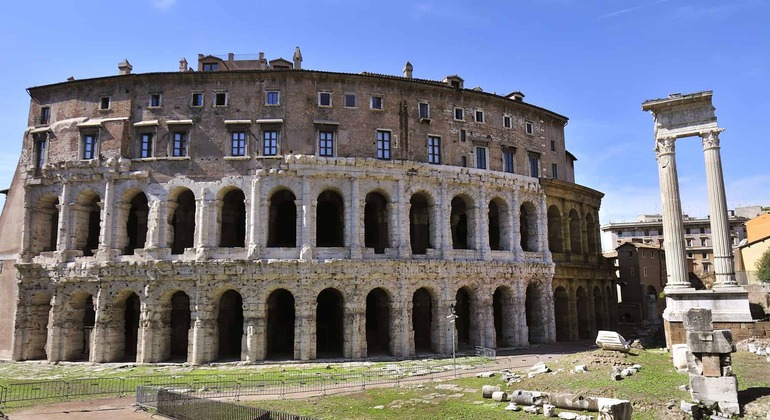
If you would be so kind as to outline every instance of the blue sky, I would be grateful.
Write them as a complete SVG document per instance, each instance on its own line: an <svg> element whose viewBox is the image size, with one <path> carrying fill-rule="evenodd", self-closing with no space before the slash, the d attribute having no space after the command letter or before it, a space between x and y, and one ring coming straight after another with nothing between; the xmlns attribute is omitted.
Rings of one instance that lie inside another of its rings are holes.
<svg viewBox="0 0 770 420"><path fill-rule="evenodd" d="M130 0L117 2L90 0L45 0L33 2L8 2L4 7L0 28L0 166L0 189L9 186L17 162L29 104L26 87L62 82L71 75L78 79L117 74L117 63L127 57L136 72L176 71L183 56L194 66L198 54L255 54L263 50L268 58L291 58L295 45L302 48L304 68L348 72L366 71L399 75L407 59L414 65L414 77L435 79L456 73L465 79L466 87L481 86L485 91L503 94L520 89L532 103L570 117L566 132L567 149L577 156L576 181L605 193L600 221L634 220L638 214L661 212L657 172L653 150L653 116L641 111L641 102L676 92L687 93L712 89L719 124L727 130L720 136L729 207L770 203L769 130L760 123L770 116L770 0L664 0L636 1L524 0L514 1L396 0L373 2L357 0L265 1ZM707 209L703 156L699 138L678 140L677 153L684 212L705 217Z"/></svg>

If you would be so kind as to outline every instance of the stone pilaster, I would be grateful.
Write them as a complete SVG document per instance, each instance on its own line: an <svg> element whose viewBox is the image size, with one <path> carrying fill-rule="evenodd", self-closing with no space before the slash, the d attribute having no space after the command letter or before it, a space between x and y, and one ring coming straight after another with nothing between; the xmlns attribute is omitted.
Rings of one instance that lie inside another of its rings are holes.
<svg viewBox="0 0 770 420"><path fill-rule="evenodd" d="M69 204L71 186L69 182L65 181L62 184L62 192L59 201L60 215L58 223L57 248L58 253L69 249L71 243L69 230L72 225L71 221L70 202Z"/></svg>
<svg viewBox="0 0 770 420"><path fill-rule="evenodd" d="M299 242L301 245L300 260L311 260L313 257L313 247L315 244L315 229L314 216L313 212L315 207L313 204L314 200L311 196L311 190L310 181L307 176L302 176L301 210L301 225ZM315 354L315 348L312 353Z"/></svg>
<svg viewBox="0 0 770 420"><path fill-rule="evenodd" d="M477 255L482 259L487 261L490 257L489 230L488 208L488 204L486 196L486 190L483 184L478 188L477 203L475 213L475 221L474 225L476 226L474 238L472 238L474 245L474 249L479 250Z"/></svg>
<svg viewBox="0 0 770 420"><path fill-rule="evenodd" d="M165 247L165 233L164 224L166 223L165 214L165 203L159 200L151 200L148 204L149 209L148 222L147 241L145 245L145 249L153 249Z"/></svg>
<svg viewBox="0 0 770 420"><path fill-rule="evenodd" d="M451 239L452 239L451 228L451 221L447 210L449 207L447 199L447 186L445 180L442 179L440 185L440 198L439 203L434 203L434 206L438 206L439 217L435 224L437 231L437 242L441 250L441 256L445 259L449 256L449 252L452 248ZM432 219L430 224L434 224Z"/></svg>
<svg viewBox="0 0 770 420"><path fill-rule="evenodd" d="M100 288L94 300L95 310L95 323L92 332L91 348L89 352L89 361L93 363L102 363L114 361L110 350L112 334L111 328L112 320L108 313L108 292L104 289Z"/></svg>
<svg viewBox="0 0 770 420"><path fill-rule="evenodd" d="M247 362L253 363L260 360L264 360L266 354L267 344L266 334L267 328L265 305L261 303L257 305L253 303L249 305L243 305L250 309L244 310L244 329L241 359Z"/></svg>
<svg viewBox="0 0 770 420"><path fill-rule="evenodd" d="M367 353L367 344L365 330L365 323L366 317L365 308L356 300L346 302L344 309L344 357L356 359L366 357Z"/></svg>
<svg viewBox="0 0 770 420"><path fill-rule="evenodd" d="M509 222L511 227L508 232L510 247L514 261L521 261L523 257L523 250L521 244L521 235L520 218L521 206L518 187L515 186L509 193L509 201L510 205L509 218Z"/></svg>
<svg viewBox="0 0 770 420"><path fill-rule="evenodd" d="M396 201L392 203L391 207L395 209L395 222L390 230L395 233L392 241L398 249L398 254L399 258L407 258L411 257L410 234L410 219L409 217L411 204L405 197L405 186L403 178L397 181Z"/></svg>
<svg viewBox="0 0 770 420"><path fill-rule="evenodd" d="M364 229L361 229L363 216L361 211L362 203L360 199L360 183L357 177L351 178L351 191L350 195L351 199L345 203L346 211L349 216L350 223L346 223L344 236L346 237L345 244L349 246L351 259L361 259L362 255L362 239Z"/></svg>
<svg viewBox="0 0 770 420"><path fill-rule="evenodd" d="M139 324L136 363L156 363L165 360L168 356L170 328L162 322L162 308L155 308L144 301L141 304Z"/></svg>
<svg viewBox="0 0 770 420"><path fill-rule="evenodd" d="M665 288L686 288L690 287L685 257L686 256L680 196L675 155L675 137L656 139L656 157L658 164L662 204L664 247L666 251L666 258L667 280Z"/></svg>
<svg viewBox="0 0 770 420"><path fill-rule="evenodd" d="M207 363L216 360L218 349L217 318L211 318L212 308L206 306L205 310L199 309L191 315L194 319L192 330L192 348L190 360L192 364L197 365Z"/></svg>
<svg viewBox="0 0 770 420"><path fill-rule="evenodd" d="M297 314L295 322L295 339L294 358L298 360L311 360L316 358L316 304L313 300L312 302L305 302L297 305Z"/></svg>
<svg viewBox="0 0 770 420"><path fill-rule="evenodd" d="M99 253L105 253L112 249L114 236L113 227L115 223L113 219L115 215L115 193L114 191L115 187L113 179L108 179L105 186L105 193L103 201L100 203L101 209L101 225L99 243Z"/></svg>
<svg viewBox="0 0 770 420"><path fill-rule="evenodd" d="M266 226L269 222L269 214L266 218L264 214L265 206L261 199L260 201L261 189L260 177L255 176L251 183L251 187L249 205L249 226L247 244L249 258L258 258L261 249L266 243L265 236L266 230ZM266 220L268 223L261 223Z"/></svg>

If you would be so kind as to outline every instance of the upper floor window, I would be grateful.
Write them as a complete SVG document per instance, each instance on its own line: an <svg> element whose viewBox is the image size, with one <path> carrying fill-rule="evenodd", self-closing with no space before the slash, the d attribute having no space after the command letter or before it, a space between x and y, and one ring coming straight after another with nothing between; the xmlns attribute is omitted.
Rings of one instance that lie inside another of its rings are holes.
<svg viewBox="0 0 770 420"><path fill-rule="evenodd" d="M231 156L246 156L246 133L243 131L232 131L231 134Z"/></svg>
<svg viewBox="0 0 770 420"><path fill-rule="evenodd" d="M428 163L439 164L441 163L441 138L438 136L428 136L428 140L427 144L428 150Z"/></svg>
<svg viewBox="0 0 770 420"><path fill-rule="evenodd" d="M159 93L153 93L151 94L150 95L148 107L161 107L162 105L162 95Z"/></svg>
<svg viewBox="0 0 770 420"><path fill-rule="evenodd" d="M556 142L553 140L552 139L550 143L551 149L551 151L556 151Z"/></svg>
<svg viewBox="0 0 770 420"><path fill-rule="evenodd" d="M391 132L383 130L377 130L376 136L377 146L377 159L389 160L391 157Z"/></svg>
<svg viewBox="0 0 770 420"><path fill-rule="evenodd" d="M551 170L553 180L554 179L558 179L558 167L555 163L551 165Z"/></svg>
<svg viewBox="0 0 770 420"><path fill-rule="evenodd" d="M318 106L321 107L331 107L332 105L332 93L327 91L319 91L318 94Z"/></svg>
<svg viewBox="0 0 770 420"><path fill-rule="evenodd" d="M485 122L484 110L476 110L475 113L475 121L481 123Z"/></svg>
<svg viewBox="0 0 770 420"><path fill-rule="evenodd" d="M203 105L204 98L203 93L199 92L193 92L191 96L191 106L194 107L202 107Z"/></svg>
<svg viewBox="0 0 770 420"><path fill-rule="evenodd" d="M218 69L218 63L203 63L202 67L203 71L217 71Z"/></svg>
<svg viewBox="0 0 770 420"><path fill-rule="evenodd" d="M526 121L525 124L525 133L529 135L533 135L534 133L534 126L532 122L530 121Z"/></svg>
<svg viewBox="0 0 770 420"><path fill-rule="evenodd" d="M383 97L380 95L372 95L370 99L370 109L377 110L382 110L383 108Z"/></svg>
<svg viewBox="0 0 770 420"><path fill-rule="evenodd" d="M464 110L463 108L455 107L454 110L454 120L460 121L464 121L465 117L464 114Z"/></svg>
<svg viewBox="0 0 770 420"><path fill-rule="evenodd" d="M357 104L356 95L352 93L349 93L344 95L344 107L349 108L356 108Z"/></svg>
<svg viewBox="0 0 770 420"><path fill-rule="evenodd" d="M87 160L94 159L97 155L98 138L96 133L85 133L82 135L81 154L81 159Z"/></svg>
<svg viewBox="0 0 770 420"><path fill-rule="evenodd" d="M171 157L184 157L188 156L188 133L185 131L173 131L172 134L172 144Z"/></svg>
<svg viewBox="0 0 770 420"><path fill-rule="evenodd" d="M430 119L430 108L428 103L426 102L419 102L418 105L418 109L419 117L421 120L425 120Z"/></svg>
<svg viewBox="0 0 770 420"><path fill-rule="evenodd" d="M110 109L110 105L111 99L109 96L105 96L100 98L100 110L106 110Z"/></svg>
<svg viewBox="0 0 770 420"><path fill-rule="evenodd" d="M330 131L319 131L319 156L328 157L334 157L334 132Z"/></svg>
<svg viewBox="0 0 770 420"><path fill-rule="evenodd" d="M462 157L461 155L461 167L467 167L467 156L463 155Z"/></svg>
<svg viewBox="0 0 770 420"><path fill-rule="evenodd" d="M529 160L530 172L530 176L533 177L539 178L540 174L540 157L539 153L530 152L528 156Z"/></svg>
<svg viewBox="0 0 770 420"><path fill-rule="evenodd" d="M266 100L265 104L268 105L280 105L280 92L276 90L271 90L273 91L267 91L266 94Z"/></svg>
<svg viewBox="0 0 770 420"><path fill-rule="evenodd" d="M503 167L505 172L510 173L514 173L514 151L510 149L504 149L503 152Z"/></svg>
<svg viewBox="0 0 770 420"><path fill-rule="evenodd" d="M44 133L35 137L34 147L35 169L40 171L45 164L47 160L47 135Z"/></svg>
<svg viewBox="0 0 770 420"><path fill-rule="evenodd" d="M487 147L475 146L476 160L476 168L481 169L487 169Z"/></svg>
<svg viewBox="0 0 770 420"><path fill-rule="evenodd" d="M141 158L147 158L152 157L153 145L153 134L148 132L140 133L139 156Z"/></svg>
<svg viewBox="0 0 770 420"><path fill-rule="evenodd" d="M647 267L643 267L643 276L646 277L647 277Z"/></svg>
<svg viewBox="0 0 770 420"><path fill-rule="evenodd" d="M504 115L503 120L503 124L504 128L510 128L512 127L512 123L511 116L507 115Z"/></svg>
<svg viewBox="0 0 770 420"><path fill-rule="evenodd" d="M274 156L278 154L278 132L275 130L267 130L263 132L263 156Z"/></svg>
<svg viewBox="0 0 770 420"><path fill-rule="evenodd" d="M50 115L50 108L48 107L41 107L40 112L39 124L47 124L49 123Z"/></svg>
<svg viewBox="0 0 770 420"><path fill-rule="evenodd" d="M466 142L467 138L467 133L465 129L461 129L459 133L460 141L462 142Z"/></svg>
<svg viewBox="0 0 770 420"><path fill-rule="evenodd" d="M215 95L215 99L214 106L219 107L224 107L228 105L228 96L227 92L216 92Z"/></svg>

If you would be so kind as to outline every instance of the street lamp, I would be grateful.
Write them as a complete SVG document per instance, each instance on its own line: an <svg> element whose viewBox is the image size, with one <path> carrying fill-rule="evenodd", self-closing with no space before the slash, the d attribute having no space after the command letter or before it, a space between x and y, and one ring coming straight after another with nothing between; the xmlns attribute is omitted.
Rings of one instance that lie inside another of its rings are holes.
<svg viewBox="0 0 770 420"><path fill-rule="evenodd" d="M453 365L455 379L457 377L456 354L455 326L455 322L458 317L455 312L455 305L451 303L450 308L450 314L446 317L449 321L452 326L452 347Z"/></svg>

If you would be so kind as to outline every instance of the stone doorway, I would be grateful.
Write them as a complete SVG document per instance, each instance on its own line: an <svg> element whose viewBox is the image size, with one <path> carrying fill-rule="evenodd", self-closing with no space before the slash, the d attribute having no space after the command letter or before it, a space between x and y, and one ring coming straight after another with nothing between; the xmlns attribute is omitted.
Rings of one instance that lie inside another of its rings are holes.
<svg viewBox="0 0 770 420"><path fill-rule="evenodd" d="M220 226L220 247L244 247L245 241L245 228L246 220L245 197L244 193L239 189L234 189L227 192L222 199Z"/></svg>
<svg viewBox="0 0 770 420"><path fill-rule="evenodd" d="M45 360L47 356L46 348L49 317L51 307L50 302L52 297L47 293L37 293L30 300L26 308L26 315L27 320L26 335L23 347L23 360Z"/></svg>
<svg viewBox="0 0 770 420"><path fill-rule="evenodd" d="M412 325L414 336L415 353L433 352L432 343L432 299L430 293L426 288L421 288L414 292L412 302Z"/></svg>
<svg viewBox="0 0 770 420"><path fill-rule="evenodd" d="M241 295L234 290L227 290L221 297L219 303L219 309L217 322L219 342L218 349L218 360L241 360L241 351L243 331L243 303Z"/></svg>
<svg viewBox="0 0 770 420"><path fill-rule="evenodd" d="M317 205L316 232L316 241L318 247L344 247L344 203L341 196L336 192L327 190L323 192L318 196Z"/></svg>
<svg viewBox="0 0 770 420"><path fill-rule="evenodd" d="M500 207L495 200L489 202L488 215L488 237L490 250L502 250L501 237L501 212Z"/></svg>
<svg viewBox="0 0 770 420"><path fill-rule="evenodd" d="M603 308L604 300L601 293L601 289L596 285L593 290L594 298L594 315L596 326L596 331L605 329L604 322L605 312Z"/></svg>
<svg viewBox="0 0 770 420"><path fill-rule="evenodd" d="M270 294L267 301L268 310L267 319L267 347L266 358L275 360L286 359L294 359L295 325L295 300L293 294L284 289L278 289Z"/></svg>
<svg viewBox="0 0 770 420"><path fill-rule="evenodd" d="M545 344L546 338L545 322L542 313L535 312L539 309L542 310L541 301L542 303L542 293L539 287L535 284L529 284L526 289L525 304L525 313L526 323L528 330L528 344Z"/></svg>
<svg viewBox="0 0 770 420"><path fill-rule="evenodd" d="M137 355L138 335L140 315L140 299L135 293L131 293L125 300L125 304L123 322L124 320L124 332L123 336L124 340L124 348L123 357L124 361L135 361Z"/></svg>
<svg viewBox="0 0 770 420"><path fill-rule="evenodd" d="M126 254L132 255L137 248L144 248L147 236L149 207L148 206L148 200L145 194L140 192L133 197L130 202L130 207L126 224L126 231L128 239Z"/></svg>
<svg viewBox="0 0 770 420"><path fill-rule="evenodd" d="M380 288L376 288L367 294L366 303L366 335L368 356L379 355L390 355L390 300L386 292Z"/></svg>
<svg viewBox="0 0 770 420"><path fill-rule="evenodd" d="M496 347L506 347L516 345L513 341L513 316L514 304L512 292L508 287L500 286L495 291L493 295L493 313L496 341Z"/></svg>
<svg viewBox="0 0 770 420"><path fill-rule="evenodd" d="M452 243L453 249L470 249L469 244L468 206L463 198L457 196L452 199L451 204L451 214L450 218L452 238Z"/></svg>
<svg viewBox="0 0 770 420"><path fill-rule="evenodd" d="M317 346L316 352L317 358L322 358L343 357L344 341L344 302L341 293L335 289L329 288L324 290L318 295L317 300L316 322L317 328L316 334Z"/></svg>
<svg viewBox="0 0 770 420"><path fill-rule="evenodd" d="M177 361L187 362L189 338L189 331L191 324L190 297L182 291L178 291L172 295L171 300L170 326L171 330L170 338L170 359Z"/></svg>
<svg viewBox="0 0 770 420"><path fill-rule="evenodd" d="M430 210L427 198L422 194L414 194L410 200L410 239L411 249L413 254L426 254L427 249L431 247L430 240Z"/></svg>
<svg viewBox="0 0 770 420"><path fill-rule="evenodd" d="M175 206L171 220L171 224L172 230L171 234L172 240L171 244L172 254L183 254L185 249L194 247L196 206L194 194L189 190L185 190L177 196L176 203L169 203L169 207L172 208L172 204Z"/></svg>

